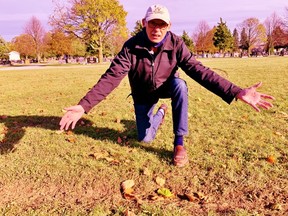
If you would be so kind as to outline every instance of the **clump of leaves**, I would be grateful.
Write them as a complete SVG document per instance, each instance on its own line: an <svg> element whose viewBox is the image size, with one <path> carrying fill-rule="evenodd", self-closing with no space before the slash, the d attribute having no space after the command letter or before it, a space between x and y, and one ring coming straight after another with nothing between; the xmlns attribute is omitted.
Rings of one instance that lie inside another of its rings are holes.
<svg viewBox="0 0 288 216"><path fill-rule="evenodd" d="M163 196L165 198L169 198L174 197L174 195L169 189L165 188L160 188L157 190L157 194Z"/></svg>
<svg viewBox="0 0 288 216"><path fill-rule="evenodd" d="M267 157L266 160L268 162L272 164L274 164L276 161L275 157L271 155Z"/></svg>

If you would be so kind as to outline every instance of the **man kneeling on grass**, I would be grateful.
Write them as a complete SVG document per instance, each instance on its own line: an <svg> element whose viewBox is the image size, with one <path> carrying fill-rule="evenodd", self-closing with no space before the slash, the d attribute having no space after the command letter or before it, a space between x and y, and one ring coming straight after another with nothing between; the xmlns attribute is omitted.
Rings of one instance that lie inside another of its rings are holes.
<svg viewBox="0 0 288 216"><path fill-rule="evenodd" d="M256 111L260 111L258 107L269 109L273 105L265 100L265 98L274 99L272 96L260 93L255 90L262 85L260 83L245 89L240 88L217 74L197 61L190 52L180 37L169 31L171 25L169 13L167 8L161 5L152 5L148 9L145 16L142 21L144 27L143 30L133 37L126 41L122 49L114 59L110 66L95 85L80 101L78 105L65 108L66 112L60 122L60 129L68 130L70 126L73 130L77 122L84 113L88 113L92 108L100 102L117 87L123 78L128 75L131 88L131 93L134 103L138 136L139 141L150 142L155 138L156 133L164 118L167 110L167 105L162 104L154 115L153 111L160 98L171 98L173 125L173 131L175 135L174 144L173 165L181 167L188 163L188 159L186 151L183 145L183 136L188 134L188 90L185 81L179 78L177 71L178 67L182 69L187 75L209 90L217 95L230 104L234 98L241 100L253 107Z"/></svg>

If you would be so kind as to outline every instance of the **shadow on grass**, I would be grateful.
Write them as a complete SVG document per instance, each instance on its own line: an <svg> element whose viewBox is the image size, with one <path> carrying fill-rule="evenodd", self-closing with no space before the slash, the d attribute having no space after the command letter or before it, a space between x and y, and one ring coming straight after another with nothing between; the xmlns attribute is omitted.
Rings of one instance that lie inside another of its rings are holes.
<svg viewBox="0 0 288 216"><path fill-rule="evenodd" d="M135 122L130 120L122 120L121 123L125 125L125 130L120 132L116 130L109 128L94 127L92 122L84 118L83 118L74 130L74 134L79 134L87 136L92 138L96 140L110 140L115 143L122 146L127 145L138 148L145 149L146 151L155 153L159 157L169 161L173 153L164 149L154 148L152 143L148 145L137 141L137 135L135 127ZM9 153L13 153L15 150L15 146L25 135L25 131L27 127L41 128L58 131L59 129L59 123L61 118L56 116L27 116L23 115L19 116L8 116L2 115L0 118L0 123L4 124L4 131L0 131L1 138L0 143L0 154L3 155ZM117 141L120 137L121 142Z"/></svg>

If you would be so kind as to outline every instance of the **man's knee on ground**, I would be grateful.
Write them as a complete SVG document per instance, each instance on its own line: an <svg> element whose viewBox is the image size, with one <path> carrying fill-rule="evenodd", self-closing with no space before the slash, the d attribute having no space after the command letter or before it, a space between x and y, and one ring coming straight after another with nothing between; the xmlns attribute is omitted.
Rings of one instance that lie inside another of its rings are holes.
<svg viewBox="0 0 288 216"><path fill-rule="evenodd" d="M151 143L153 140L154 139L148 136L146 136L142 139L138 139L138 141L146 143Z"/></svg>

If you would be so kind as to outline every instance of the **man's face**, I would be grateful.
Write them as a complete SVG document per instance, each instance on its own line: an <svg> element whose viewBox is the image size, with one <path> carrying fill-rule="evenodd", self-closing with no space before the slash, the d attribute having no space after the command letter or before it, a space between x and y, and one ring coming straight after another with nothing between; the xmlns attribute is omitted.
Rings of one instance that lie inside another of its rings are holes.
<svg viewBox="0 0 288 216"><path fill-rule="evenodd" d="M144 18L143 20L143 24L146 28L146 32L150 41L154 43L158 43L163 40L167 32L170 28L170 24L168 24L162 20L158 19L154 19L147 22Z"/></svg>

